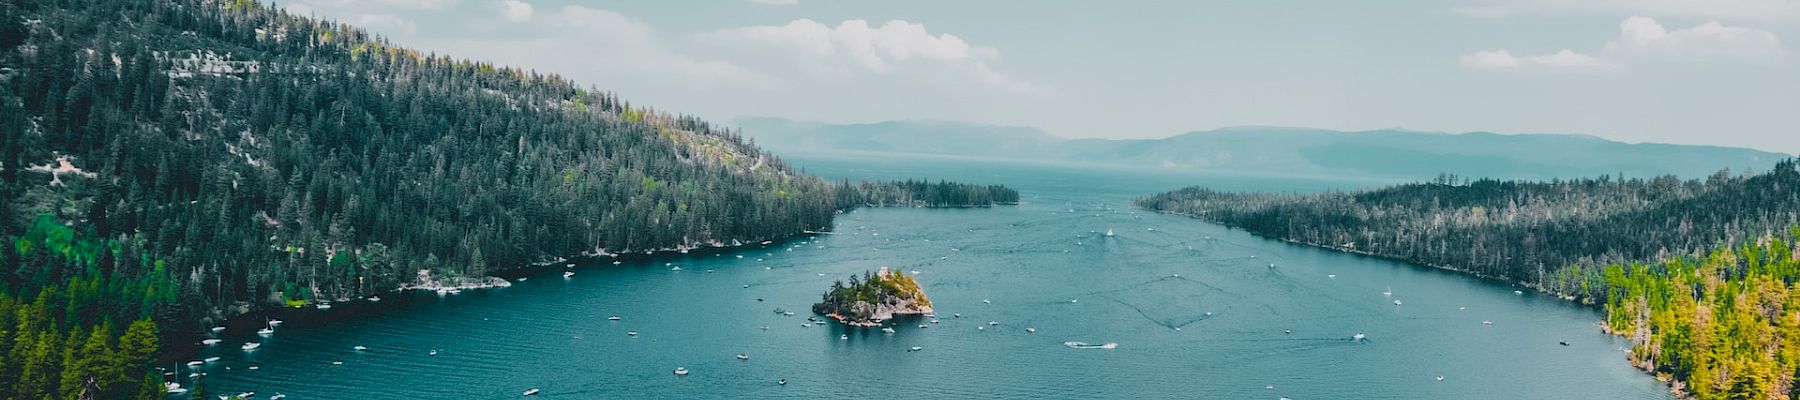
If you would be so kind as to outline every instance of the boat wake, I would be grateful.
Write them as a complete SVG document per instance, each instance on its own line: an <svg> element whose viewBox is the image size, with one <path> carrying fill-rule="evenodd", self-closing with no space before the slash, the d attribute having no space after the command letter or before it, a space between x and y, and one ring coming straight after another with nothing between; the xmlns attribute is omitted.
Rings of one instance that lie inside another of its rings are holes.
<svg viewBox="0 0 1800 400"><path fill-rule="evenodd" d="M1105 344L1098 345L1077 341L1064 342L1064 345L1071 348L1080 349L1117 349L1118 344L1113 342L1109 342Z"/></svg>

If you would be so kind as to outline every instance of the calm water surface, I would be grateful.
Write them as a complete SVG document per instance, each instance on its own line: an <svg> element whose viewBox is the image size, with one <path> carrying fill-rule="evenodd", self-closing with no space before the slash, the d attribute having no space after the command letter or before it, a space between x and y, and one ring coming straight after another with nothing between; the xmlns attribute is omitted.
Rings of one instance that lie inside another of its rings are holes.
<svg viewBox="0 0 1800 400"><path fill-rule="evenodd" d="M223 359L200 368L213 392L285 393L291 398L519 398L526 388L540 388L542 399L835 397L870 394L920 398L1534 399L1569 398L1668 399L1667 389L1626 365L1623 341L1597 332L1598 311L1535 294L1514 295L1512 287L1444 272L1266 240L1215 225L1131 209L1132 197L1198 183L1230 190L1308 191L1375 184L1289 177L1212 176L939 159L798 157L795 163L825 177L889 179L914 177L1008 184L1022 191L1021 206L971 210L869 209L841 215L834 232L762 247L577 266L570 280L557 269L541 270L511 287L451 295L391 294L382 303L341 305L332 311L293 310L272 338L255 338L254 327L235 326L223 335L227 342L201 353ZM876 330L806 325L807 309L833 281L883 266L915 273L935 303L940 323L904 319L890 335ZM1065 341L1117 342L1117 349L1071 349ZM255 339L265 345L246 353L237 345ZM683 378L670 373L679 366L693 371ZM779 308L797 311L791 318L772 311Z"/></svg>

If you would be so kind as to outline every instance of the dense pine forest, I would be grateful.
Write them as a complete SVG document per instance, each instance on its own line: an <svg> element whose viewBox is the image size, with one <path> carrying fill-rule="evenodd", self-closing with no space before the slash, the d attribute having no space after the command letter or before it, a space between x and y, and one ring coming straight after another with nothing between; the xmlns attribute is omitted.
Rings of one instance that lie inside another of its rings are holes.
<svg viewBox="0 0 1800 400"><path fill-rule="evenodd" d="M857 206L980 206L1017 202L1017 193L1003 187L927 182L833 183L803 174L725 127L628 103L611 93L578 86L562 77L401 48L351 26L287 14L250 0L0 0L0 240L0 394L0 398L160 398L160 379L144 367L162 340L258 306L353 299L397 287L424 269L439 277L473 276L561 257L752 243L830 227L835 213Z"/></svg>
<svg viewBox="0 0 1800 400"><path fill-rule="evenodd" d="M1795 288L1800 276L1800 239L1800 175L1794 160L1785 160L1766 173L1736 176L1723 171L1704 180L1603 178L1544 182L1467 180L1445 175L1434 181L1361 191L1300 194L1220 192L1196 187L1140 198L1135 204L1146 209L1190 216L1293 242L1457 270L1532 287L1607 308L1607 330L1633 340L1632 363L1673 381L1677 392L1701 399L1800 398L1800 289Z"/></svg>

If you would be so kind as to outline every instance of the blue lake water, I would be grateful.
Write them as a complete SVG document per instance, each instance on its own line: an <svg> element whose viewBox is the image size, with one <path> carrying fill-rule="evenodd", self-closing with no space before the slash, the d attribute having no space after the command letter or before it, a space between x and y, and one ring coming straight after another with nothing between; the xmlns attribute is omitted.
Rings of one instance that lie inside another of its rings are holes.
<svg viewBox="0 0 1800 400"><path fill-rule="evenodd" d="M1541 399L1556 398L1669 399L1666 387L1626 365L1623 341L1598 332L1599 310L1448 272L1270 241L1216 225L1129 208L1133 197L1198 183L1228 190L1310 191L1380 183L1312 177L1183 174L1088 167L865 155L836 157L802 155L789 160L829 179L924 178L1006 184L1021 190L1023 205L987 209L864 209L840 216L834 232L765 246L581 265L565 280L560 268L541 270L511 287L444 296L421 293L388 295L382 303L341 305L330 311L290 310L272 338L254 336L257 323L239 323L199 355L223 358L200 369L213 393L285 393L291 398L519 398L528 387L542 389L542 399L839 397L871 394L907 398ZM936 306L939 324L922 318L900 321L894 333L830 325L806 327L807 309L833 281L886 266L916 275ZM1065 342L1118 343L1117 349L1072 349ZM251 353L237 349L246 340L265 344ZM683 378L670 373L679 366L692 372Z"/></svg>

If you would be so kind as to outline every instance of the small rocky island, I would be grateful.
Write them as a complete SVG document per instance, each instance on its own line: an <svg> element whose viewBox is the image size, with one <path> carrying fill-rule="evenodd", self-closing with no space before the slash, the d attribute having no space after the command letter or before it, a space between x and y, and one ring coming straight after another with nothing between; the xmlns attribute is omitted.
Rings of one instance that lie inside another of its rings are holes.
<svg viewBox="0 0 1800 400"><path fill-rule="evenodd" d="M870 327L877 326L897 315L915 315L932 313L931 303L918 283L911 277L903 274L890 272L887 267L883 267L873 275L866 273L859 277L852 275L848 286L842 281L835 282L831 290L824 294L822 301L812 307L812 311L835 319L847 325Z"/></svg>

